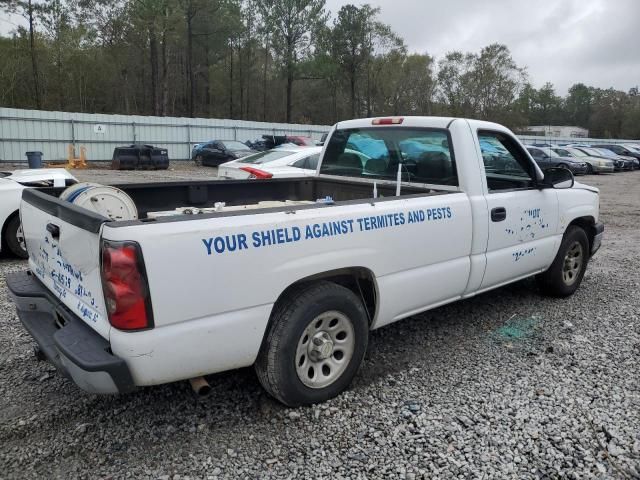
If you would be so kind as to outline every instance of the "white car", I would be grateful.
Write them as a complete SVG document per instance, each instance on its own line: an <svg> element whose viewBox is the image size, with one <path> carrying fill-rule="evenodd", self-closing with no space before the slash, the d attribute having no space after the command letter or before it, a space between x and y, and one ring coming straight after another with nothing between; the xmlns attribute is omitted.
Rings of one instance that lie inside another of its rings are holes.
<svg viewBox="0 0 640 480"><path fill-rule="evenodd" d="M19 208L23 189L31 187L64 187L76 183L76 178L64 169L56 168L52 169L44 169L22 170L0 172L0 250L6 249L20 258L28 258L19 217Z"/></svg>
<svg viewBox="0 0 640 480"><path fill-rule="evenodd" d="M292 145L287 145L250 155L246 157L221 164L218 168L218 177L232 179L260 179L311 176L315 175L319 157L322 147L303 147Z"/></svg>

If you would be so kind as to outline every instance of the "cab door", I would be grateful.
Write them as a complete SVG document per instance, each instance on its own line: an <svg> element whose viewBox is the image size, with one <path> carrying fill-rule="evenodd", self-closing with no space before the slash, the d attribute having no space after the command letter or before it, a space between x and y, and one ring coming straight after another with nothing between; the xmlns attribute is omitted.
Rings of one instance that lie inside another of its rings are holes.
<svg viewBox="0 0 640 480"><path fill-rule="evenodd" d="M557 235L559 219L559 210L557 192L551 188L538 188L534 164L519 143L507 133L482 130L477 132L476 140L485 160L484 175L487 208L489 213L488 218L488 237L486 253L486 267L480 290L487 289L545 270L553 260L559 239ZM488 163L489 151L492 156L499 155L501 161Z"/></svg>

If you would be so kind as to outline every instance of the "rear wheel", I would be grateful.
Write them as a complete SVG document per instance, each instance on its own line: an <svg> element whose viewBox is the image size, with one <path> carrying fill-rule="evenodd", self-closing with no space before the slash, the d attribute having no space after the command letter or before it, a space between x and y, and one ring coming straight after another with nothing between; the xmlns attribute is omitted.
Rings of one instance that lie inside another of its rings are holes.
<svg viewBox="0 0 640 480"><path fill-rule="evenodd" d="M8 223L5 232L6 245L11 252L18 257L24 259L28 258L28 254L22 226L18 215L14 215Z"/></svg>
<svg viewBox="0 0 640 480"><path fill-rule="evenodd" d="M582 228L572 225L566 231L557 254L553 262L548 270L538 275L536 280L542 292L550 296L565 297L573 294L580 285L585 272L589 257L589 242L586 233Z"/></svg>
<svg viewBox="0 0 640 480"><path fill-rule="evenodd" d="M273 314L272 321L258 356L255 367L259 380L268 393L289 407L322 402L337 395L348 387L362 362L368 342L368 321L362 302L351 290L331 282L324 281L305 285L291 292L281 303Z"/></svg>

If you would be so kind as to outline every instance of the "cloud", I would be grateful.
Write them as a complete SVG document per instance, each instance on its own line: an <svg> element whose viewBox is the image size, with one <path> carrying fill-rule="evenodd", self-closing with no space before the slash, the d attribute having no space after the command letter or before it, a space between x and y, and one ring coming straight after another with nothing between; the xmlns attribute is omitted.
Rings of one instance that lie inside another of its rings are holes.
<svg viewBox="0 0 640 480"><path fill-rule="evenodd" d="M404 39L410 51L429 54L440 58L449 51L456 50L477 52L483 47L494 42L507 44L518 65L527 67L531 82L538 88L548 81L554 84L558 93L564 94L572 84L579 82L603 88L614 87L625 91L640 83L640 63L637 51L640 13L640 0L548 0L544 2L532 2L528 0L449 0L445 3L428 0L370 0L370 4L381 8L379 19L388 24ZM327 0L327 7L335 14L346 1Z"/></svg>

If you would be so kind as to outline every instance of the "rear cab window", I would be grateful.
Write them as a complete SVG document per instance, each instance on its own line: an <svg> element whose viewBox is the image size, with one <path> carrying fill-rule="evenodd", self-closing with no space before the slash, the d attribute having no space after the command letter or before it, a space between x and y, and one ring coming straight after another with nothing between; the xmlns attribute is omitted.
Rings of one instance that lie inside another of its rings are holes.
<svg viewBox="0 0 640 480"><path fill-rule="evenodd" d="M403 182L440 185L458 186L458 175L448 130L438 129L399 127L374 127L370 128L336 129L329 139L320 169L320 174L376 179L396 180L400 168Z"/></svg>

